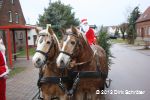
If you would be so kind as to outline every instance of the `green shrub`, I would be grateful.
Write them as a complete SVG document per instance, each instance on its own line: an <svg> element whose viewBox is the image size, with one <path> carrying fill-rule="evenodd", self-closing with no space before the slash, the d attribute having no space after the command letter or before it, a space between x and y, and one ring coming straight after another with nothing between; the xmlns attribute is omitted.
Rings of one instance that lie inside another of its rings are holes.
<svg viewBox="0 0 150 100"><path fill-rule="evenodd" d="M107 32L103 31L99 31L99 34L97 38L98 42L99 45L104 49L106 53L107 61L108 66L109 66L113 63L112 62L110 58L111 57L113 57L111 51L110 52L111 45L112 45L109 37L108 36Z"/></svg>

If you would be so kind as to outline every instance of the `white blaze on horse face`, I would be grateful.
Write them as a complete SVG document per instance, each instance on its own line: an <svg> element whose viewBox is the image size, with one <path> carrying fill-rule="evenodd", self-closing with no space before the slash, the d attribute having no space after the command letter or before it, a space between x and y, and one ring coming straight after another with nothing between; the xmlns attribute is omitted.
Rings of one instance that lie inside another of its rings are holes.
<svg viewBox="0 0 150 100"><path fill-rule="evenodd" d="M46 31L41 31L40 33L41 37L40 35L37 42L37 49L35 50L40 51L41 51L45 53L47 53L49 49L51 44L47 44L47 40L50 41L51 41L50 37L47 32L46 34ZM46 56L39 52L36 52L33 57L32 60L36 68L37 67L41 67L42 63L43 65L46 59Z"/></svg>
<svg viewBox="0 0 150 100"><path fill-rule="evenodd" d="M46 59L44 55L38 52L36 52L33 57L32 60L35 66L36 67L40 67L43 63L45 60ZM44 47L45 42L42 37L43 36L40 36L37 43L37 50L43 51L42 50Z"/></svg>
<svg viewBox="0 0 150 100"><path fill-rule="evenodd" d="M70 60L70 56L67 55L63 53L60 53L58 57L57 56L57 61L56 62L58 66L60 66L62 61L63 61L66 66L67 64ZM64 51L66 46L70 39L70 36L67 36L67 40L65 41L64 42L63 46L61 50L62 51Z"/></svg>

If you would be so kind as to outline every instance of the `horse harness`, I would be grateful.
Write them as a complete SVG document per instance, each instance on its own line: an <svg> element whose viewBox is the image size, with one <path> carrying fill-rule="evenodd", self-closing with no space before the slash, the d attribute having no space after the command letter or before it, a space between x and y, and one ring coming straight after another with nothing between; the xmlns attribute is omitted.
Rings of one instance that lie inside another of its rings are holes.
<svg viewBox="0 0 150 100"><path fill-rule="evenodd" d="M73 77L77 76L78 73L78 77L81 78L96 78L100 77L101 78L102 76L103 79L107 78L107 73L102 72L99 68L100 68L99 56L95 53L97 53L97 50L95 50L93 56L87 61L76 63L75 66L83 66L84 64L84 66L89 64L93 61L91 60L94 60L94 57L96 57L95 61L96 59L96 71L87 71L77 72L73 71L70 73L73 73L69 75L71 75L75 76ZM77 43L76 43L73 51L72 54L68 53L64 51L61 51L59 52L67 55L71 57L69 58L75 58L73 57L74 55L73 54L76 50L77 45L79 45L80 47L79 39L77 39ZM77 38L78 38L76 35L72 34L67 33L69 34L67 35L72 35ZM84 42L85 44L87 43L85 42ZM66 65L65 67L67 67Z"/></svg>
<svg viewBox="0 0 150 100"><path fill-rule="evenodd" d="M80 81L81 78L101 78L106 79L107 77L107 73L102 72L99 68L101 67L99 67L100 65L99 58L98 54L97 56L95 51L93 57L89 60L84 62L76 63L75 67L76 66L82 66L87 64L87 65L91 63L91 62L94 58L96 55L96 71L83 71L79 72L70 70L68 76L63 76L59 77L55 76L51 77L43 77L43 75L42 68L40 68L39 74L39 78L37 84L39 88L39 95L38 99L42 99L43 100L43 98L41 98L40 93L40 88L42 84L50 83L57 84L58 84L58 85L62 90L63 91L70 97L72 97L76 90L77 86ZM54 40L53 40L48 52L46 53L42 51L38 50L35 51L38 52L42 54L46 57L46 62L45 60L44 64L47 64L47 60L49 51L50 51L53 46L54 42L53 44ZM72 88L69 90L67 89L63 83L67 83L69 82L73 82L72 84ZM74 54L70 54L66 52L62 51L59 52L62 53L63 53L71 57L72 59L73 55ZM76 48L77 44L79 44L79 41L78 40L75 46ZM52 62L55 63L55 61ZM54 97L53 99L55 99Z"/></svg>
<svg viewBox="0 0 150 100"><path fill-rule="evenodd" d="M58 84L58 85L64 93L65 93L70 97L72 97L76 90L79 82L80 82L80 79L85 78L102 78L100 77L105 78L107 77L107 74L103 73L99 70L98 71L98 67L97 66L97 71L83 71L79 72L75 71L70 71L68 76L63 76L59 77L55 76L51 77L43 77L43 74L42 67L39 72L39 77L38 82L37 84L39 88L39 92L38 92L39 94L38 99L39 99L43 100L42 96L40 94L41 89L40 88L42 84L52 83L54 84ZM73 80L72 87L69 91L65 86L64 83L72 82ZM51 98L54 99L56 98ZM98 63L97 64L98 66ZM69 77L70 76L72 77Z"/></svg>

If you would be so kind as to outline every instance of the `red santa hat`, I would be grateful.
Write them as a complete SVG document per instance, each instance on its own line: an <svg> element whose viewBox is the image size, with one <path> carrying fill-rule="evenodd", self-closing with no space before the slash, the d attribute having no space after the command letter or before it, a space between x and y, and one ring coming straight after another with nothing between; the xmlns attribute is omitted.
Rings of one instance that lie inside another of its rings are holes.
<svg viewBox="0 0 150 100"><path fill-rule="evenodd" d="M81 22L83 24L88 23L87 20L88 19L82 19Z"/></svg>

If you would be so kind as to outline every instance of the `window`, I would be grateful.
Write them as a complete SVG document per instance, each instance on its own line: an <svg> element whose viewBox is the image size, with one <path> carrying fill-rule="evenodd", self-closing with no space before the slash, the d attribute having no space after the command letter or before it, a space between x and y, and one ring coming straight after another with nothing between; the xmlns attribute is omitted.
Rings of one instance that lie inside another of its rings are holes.
<svg viewBox="0 0 150 100"><path fill-rule="evenodd" d="M28 38L29 41L31 39L29 35Z"/></svg>
<svg viewBox="0 0 150 100"><path fill-rule="evenodd" d="M149 28L148 33L150 36L150 27L149 26L148 30Z"/></svg>
<svg viewBox="0 0 150 100"><path fill-rule="evenodd" d="M19 23L19 16L17 12L15 15L16 17L16 21L15 19L16 23Z"/></svg>
<svg viewBox="0 0 150 100"><path fill-rule="evenodd" d="M144 33L147 34L148 34L147 27L144 28Z"/></svg>
<svg viewBox="0 0 150 100"><path fill-rule="evenodd" d="M9 20L9 22L12 22L12 13L13 12L9 11L9 16L8 14Z"/></svg>
<svg viewBox="0 0 150 100"><path fill-rule="evenodd" d="M17 36L18 40L22 40L23 38L23 33L21 32L17 34L18 38Z"/></svg>
<svg viewBox="0 0 150 100"><path fill-rule="evenodd" d="M140 36L140 30L141 29L137 28L137 36Z"/></svg>

